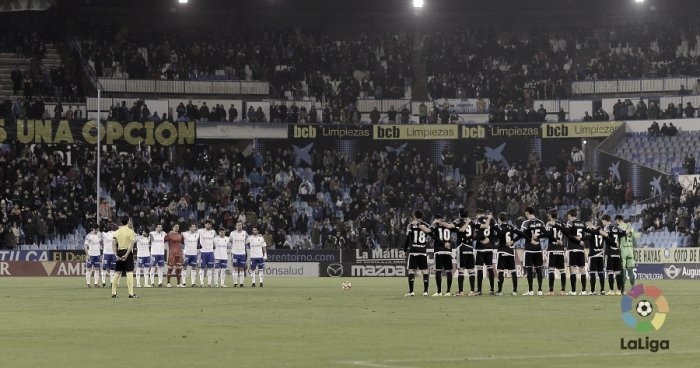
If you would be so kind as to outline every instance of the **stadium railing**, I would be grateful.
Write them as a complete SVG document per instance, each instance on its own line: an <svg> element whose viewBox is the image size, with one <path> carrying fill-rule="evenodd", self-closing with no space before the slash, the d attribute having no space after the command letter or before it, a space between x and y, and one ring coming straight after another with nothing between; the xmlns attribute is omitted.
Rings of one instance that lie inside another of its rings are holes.
<svg viewBox="0 0 700 368"><path fill-rule="evenodd" d="M687 89L691 89L694 84L700 77L696 76L689 76L685 77L659 78L629 79L631 80L597 80L573 81L571 87L572 95L605 94L634 93L673 92L679 91L682 85Z"/></svg>

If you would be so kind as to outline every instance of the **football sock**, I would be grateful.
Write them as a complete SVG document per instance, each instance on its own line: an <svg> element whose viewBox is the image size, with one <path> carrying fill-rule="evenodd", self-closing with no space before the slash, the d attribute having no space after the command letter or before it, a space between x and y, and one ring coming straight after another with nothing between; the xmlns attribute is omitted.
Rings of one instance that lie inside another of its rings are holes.
<svg viewBox="0 0 700 368"><path fill-rule="evenodd" d="M109 270L109 274L110 280L113 280L110 282L114 282L115 270ZM117 284L119 280L117 277Z"/></svg>
<svg viewBox="0 0 700 368"><path fill-rule="evenodd" d="M255 272L257 271L252 271L251 274L252 284L255 284L255 277L256 273Z"/></svg>
<svg viewBox="0 0 700 368"><path fill-rule="evenodd" d="M170 283L172 271L172 268L170 267L168 267L168 272L166 276L167 283ZM178 275L178 281L179 279L179 273Z"/></svg>
<svg viewBox="0 0 700 368"><path fill-rule="evenodd" d="M493 269L489 269L487 270L490 286L490 291L493 292L494 290L494 280L495 276L494 271Z"/></svg>
<svg viewBox="0 0 700 368"><path fill-rule="evenodd" d="M224 285L224 283L226 276L226 269L220 269L220 281L221 285ZM235 282L234 283L235 285Z"/></svg>
<svg viewBox="0 0 700 368"><path fill-rule="evenodd" d="M620 274L616 274L617 287L617 291L618 290L622 291L623 289L623 277L622 273L618 273Z"/></svg>
<svg viewBox="0 0 700 368"><path fill-rule="evenodd" d="M204 278L204 274L205 272L203 268L200 268L199 271L200 284L203 284Z"/></svg>
<svg viewBox="0 0 700 368"><path fill-rule="evenodd" d="M527 278L529 290L528 291L532 292L533 290L533 270L530 268L528 268L527 271Z"/></svg>
<svg viewBox="0 0 700 368"><path fill-rule="evenodd" d="M243 271L239 271L239 283L242 285L244 283L245 271L241 270Z"/></svg>
<svg viewBox="0 0 700 368"><path fill-rule="evenodd" d="M483 270L481 269L480 268L477 272L477 289L480 293L482 291L483 277Z"/></svg>
<svg viewBox="0 0 700 368"><path fill-rule="evenodd" d="M549 291L552 292L553 292L555 279L555 275L554 272L549 272Z"/></svg>
<svg viewBox="0 0 700 368"><path fill-rule="evenodd" d="M423 276L424 288L424 292L426 292L427 294L429 287L429 274L424 274Z"/></svg>
<svg viewBox="0 0 700 368"><path fill-rule="evenodd" d="M499 272L498 275L498 291L499 293L502 292L502 287L504 280L504 274L503 272Z"/></svg>
<svg viewBox="0 0 700 368"><path fill-rule="evenodd" d="M595 292L596 284L596 275L595 273L591 273L590 284L591 290L589 291L594 292ZM601 281L601 286L603 285Z"/></svg>
<svg viewBox="0 0 700 368"><path fill-rule="evenodd" d="M437 289L437 294L441 293L442 287L442 271L437 271L435 275L435 281Z"/></svg>
<svg viewBox="0 0 700 368"><path fill-rule="evenodd" d="M453 279L452 271L448 269L447 274L447 288L446 292L449 293L451 292L451 288Z"/></svg>
<svg viewBox="0 0 700 368"><path fill-rule="evenodd" d="M572 274L574 273L570 274L571 291L575 293L576 291L576 274Z"/></svg>
<svg viewBox="0 0 700 368"><path fill-rule="evenodd" d="M263 282L263 272L261 269L259 276L260 283L262 286Z"/></svg>
<svg viewBox="0 0 700 368"><path fill-rule="evenodd" d="M541 268L537 268L536 271L537 275L538 287L538 291L542 291L542 287L543 273Z"/></svg>
<svg viewBox="0 0 700 368"><path fill-rule="evenodd" d="M632 287L636 286L635 285L635 276L633 268L628 268L628 274L631 286Z"/></svg>
<svg viewBox="0 0 700 368"><path fill-rule="evenodd" d="M115 295L117 292L117 278L120 277L116 275L111 277L112 290L112 294Z"/></svg>
<svg viewBox="0 0 700 368"><path fill-rule="evenodd" d="M414 274L409 274L408 277L409 292L413 292L414 288L414 281L415 277Z"/></svg>
<svg viewBox="0 0 700 368"><path fill-rule="evenodd" d="M157 272L158 272L159 285L160 284L162 284L163 278L163 266L158 266Z"/></svg>
<svg viewBox="0 0 700 368"><path fill-rule="evenodd" d="M141 268L137 267L136 270L136 277L137 285L140 285L141 283L140 281L141 271L142 273Z"/></svg>
<svg viewBox="0 0 700 368"><path fill-rule="evenodd" d="M602 291L604 291L605 287L604 281L605 279L605 273L601 271L602 272L598 272L598 279L600 283L601 292Z"/></svg>
<svg viewBox="0 0 700 368"><path fill-rule="evenodd" d="M193 268L190 268L190 275L191 283L194 284L196 283L196 278L197 270Z"/></svg>
<svg viewBox="0 0 700 368"><path fill-rule="evenodd" d="M613 290L614 288L614 275L611 273L609 273L608 276L609 290Z"/></svg>
<svg viewBox="0 0 700 368"><path fill-rule="evenodd" d="M565 291L567 281L565 273L561 272L560 273L560 277L561 291ZM575 274L574 276L574 281L575 279ZM572 281L572 285L574 284Z"/></svg>
<svg viewBox="0 0 700 368"><path fill-rule="evenodd" d="M134 295L134 289L133 291L134 285L133 272L127 272L127 283L129 295Z"/></svg>
<svg viewBox="0 0 700 368"><path fill-rule="evenodd" d="M175 270L178 285L181 284L182 270L180 267L176 267L176 272ZM170 276L170 275L171 274L167 275Z"/></svg>
<svg viewBox="0 0 700 368"><path fill-rule="evenodd" d="M218 268L213 270L213 276L216 283L217 284L218 284L220 275L220 268L219 270ZM211 285L211 282L210 283Z"/></svg>
<svg viewBox="0 0 700 368"><path fill-rule="evenodd" d="M233 282L235 286L238 282L238 271L234 270L232 272Z"/></svg>
<svg viewBox="0 0 700 368"><path fill-rule="evenodd" d="M514 292L517 292L517 286L518 282L517 271L516 273L515 271L511 273L513 289Z"/></svg>
<svg viewBox="0 0 700 368"><path fill-rule="evenodd" d="M207 269L207 275L208 285L211 285L212 283L212 278L213 270L211 269Z"/></svg>
<svg viewBox="0 0 700 368"><path fill-rule="evenodd" d="M98 284L100 275L100 273L99 269L96 269L95 272L94 276L95 284Z"/></svg>
<svg viewBox="0 0 700 368"><path fill-rule="evenodd" d="M581 274L580 275L581 278L582 292L586 292L586 288L587 276L585 272Z"/></svg>
<svg viewBox="0 0 700 368"><path fill-rule="evenodd" d="M475 282L475 277L474 273L470 273L469 275L470 289L473 293L474 290Z"/></svg>
<svg viewBox="0 0 700 368"><path fill-rule="evenodd" d="M105 283L107 271L104 268L101 272L102 283L104 284Z"/></svg>
<svg viewBox="0 0 700 368"><path fill-rule="evenodd" d="M459 292L462 293L463 291L464 283L464 279L465 277L463 273L459 273L458 278L458 284Z"/></svg>
<svg viewBox="0 0 700 368"><path fill-rule="evenodd" d="M86 271L86 279L87 285L90 285L91 272L90 269L87 273Z"/></svg>

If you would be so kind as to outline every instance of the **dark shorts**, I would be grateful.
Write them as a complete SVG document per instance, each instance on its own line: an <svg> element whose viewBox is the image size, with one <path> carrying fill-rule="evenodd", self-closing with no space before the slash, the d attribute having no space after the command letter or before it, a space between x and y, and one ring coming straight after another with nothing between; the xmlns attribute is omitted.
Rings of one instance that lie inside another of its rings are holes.
<svg viewBox="0 0 700 368"><path fill-rule="evenodd" d="M116 262L115 272L122 272L123 277L126 272L134 272L134 260L133 253L129 253L126 259L122 261L118 260ZM127 252L127 250L117 250L117 257L123 257Z"/></svg>
<svg viewBox="0 0 700 368"><path fill-rule="evenodd" d="M469 251L460 247L458 251L459 257L459 264L458 268L472 270L475 266L475 260L473 251L469 247Z"/></svg>
<svg viewBox="0 0 700 368"><path fill-rule="evenodd" d="M568 262L568 264L571 268L571 266L580 267L585 267L585 253L582 251L569 251L568 256L569 257Z"/></svg>
<svg viewBox="0 0 700 368"><path fill-rule="evenodd" d="M410 270L427 270L428 268L427 259L427 255L423 254L409 254L408 259L408 264L407 269Z"/></svg>
<svg viewBox="0 0 700 368"><path fill-rule="evenodd" d="M565 268L564 255L563 253L559 254L557 254L550 252L548 255L548 267L551 268L562 270Z"/></svg>
<svg viewBox="0 0 700 368"><path fill-rule="evenodd" d="M498 255L497 268L499 270L515 270L515 259L514 255L499 253Z"/></svg>
<svg viewBox="0 0 700 368"><path fill-rule="evenodd" d="M604 270L604 260L602 256L598 257L590 257L589 260L589 270L591 273L596 272L603 272Z"/></svg>
<svg viewBox="0 0 700 368"><path fill-rule="evenodd" d="M435 270L446 270L451 271L453 267L452 265L453 263L453 259L451 254L436 254L435 257Z"/></svg>
<svg viewBox="0 0 700 368"><path fill-rule="evenodd" d="M539 251L525 251L525 267L535 268L544 266L543 265L543 260L542 253Z"/></svg>
<svg viewBox="0 0 700 368"><path fill-rule="evenodd" d="M606 270L609 272L618 272L622 271L622 266L621 257L619 256L608 256L606 260Z"/></svg>
<svg viewBox="0 0 700 368"><path fill-rule="evenodd" d="M487 269L491 269L493 266L493 251L477 251L476 254L476 258L475 263L477 267L480 266L486 265Z"/></svg>

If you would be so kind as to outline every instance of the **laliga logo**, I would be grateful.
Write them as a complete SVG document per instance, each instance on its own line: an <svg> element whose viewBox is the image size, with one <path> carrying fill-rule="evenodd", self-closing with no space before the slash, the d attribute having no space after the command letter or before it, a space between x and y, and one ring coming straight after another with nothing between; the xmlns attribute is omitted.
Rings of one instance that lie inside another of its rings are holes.
<svg viewBox="0 0 700 368"><path fill-rule="evenodd" d="M622 297L621 303L622 319L628 326L637 332L644 333L654 330L659 330L664 323L666 315L669 311L669 307L661 289L651 286L645 286L642 284L638 284L629 291L628 295ZM638 318L632 313L633 308Z"/></svg>

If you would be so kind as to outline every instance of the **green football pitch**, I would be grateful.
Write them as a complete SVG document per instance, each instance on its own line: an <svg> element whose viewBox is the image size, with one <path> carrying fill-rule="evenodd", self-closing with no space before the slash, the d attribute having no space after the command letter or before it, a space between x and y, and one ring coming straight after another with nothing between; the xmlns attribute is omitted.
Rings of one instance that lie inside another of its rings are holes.
<svg viewBox="0 0 700 368"><path fill-rule="evenodd" d="M0 283L0 318L3 334L0 350L4 367L173 367L194 366L321 367L460 367L468 366L509 367L541 366L552 367L697 367L700 360L699 281L650 281L646 284L661 288L671 310L659 331L639 334L622 322L619 296L556 296L404 297L407 287L406 278L351 278L352 290L341 290L342 279L324 278L307 279L265 278L265 289L248 287L241 289L160 288L136 289L141 299L128 299L124 279L117 299L111 299L107 289L86 289L84 278L1 278ZM643 347L647 340L668 340L669 349L657 351L621 349L621 338L627 343L641 338ZM521 290L526 288L526 280L520 280ZM504 288L509 294L511 287L508 281Z"/></svg>

